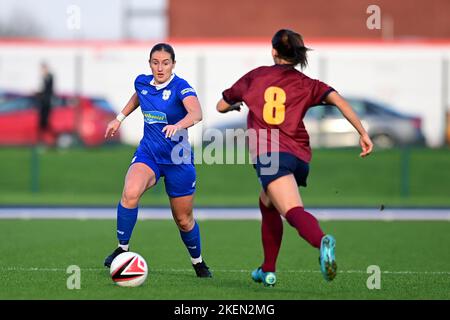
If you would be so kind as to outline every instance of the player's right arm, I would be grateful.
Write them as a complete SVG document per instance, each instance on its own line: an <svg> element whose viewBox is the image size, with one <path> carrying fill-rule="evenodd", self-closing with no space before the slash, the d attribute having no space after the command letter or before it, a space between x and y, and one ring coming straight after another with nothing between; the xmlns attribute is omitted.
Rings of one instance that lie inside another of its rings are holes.
<svg viewBox="0 0 450 320"><path fill-rule="evenodd" d="M360 135L360 144L362 151L360 154L361 157L365 157L371 153L373 148L373 144L367 132L363 126L359 118L352 108L348 102L335 91L331 91L327 96L324 101L335 106L340 110L343 115L352 125L356 129Z"/></svg>
<svg viewBox="0 0 450 320"><path fill-rule="evenodd" d="M253 73L256 69L249 72L243 76L233 84L230 88L223 91L222 95L222 99L219 100L216 106L216 110L221 113L226 113L230 111L241 111L241 108L244 94L247 92L251 82Z"/></svg>
<svg viewBox="0 0 450 320"><path fill-rule="evenodd" d="M231 104L227 103L224 99L222 99L217 103L216 110L221 113L226 113L230 111L236 110L237 111L241 111L241 108L242 102L234 103L236 104Z"/></svg>
<svg viewBox="0 0 450 320"><path fill-rule="evenodd" d="M136 91L131 97L128 102L116 118L108 123L105 134L105 138L112 137L116 133L120 126L122 121L130 114L135 110L136 110L139 105L139 100Z"/></svg>

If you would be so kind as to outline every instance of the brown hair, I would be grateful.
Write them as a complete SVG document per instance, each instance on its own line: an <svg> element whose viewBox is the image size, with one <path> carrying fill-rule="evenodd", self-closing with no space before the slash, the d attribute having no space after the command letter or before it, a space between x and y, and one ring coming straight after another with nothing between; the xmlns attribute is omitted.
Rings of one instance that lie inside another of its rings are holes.
<svg viewBox="0 0 450 320"><path fill-rule="evenodd" d="M151 58L153 53L157 51L164 51L169 53L173 62L175 62L175 54L174 50L171 45L164 43L158 43L151 49L150 56L150 60Z"/></svg>
<svg viewBox="0 0 450 320"><path fill-rule="evenodd" d="M291 30L285 29L281 29L275 33L272 39L272 47L278 52L278 57L287 61L294 65L294 66L300 64L302 69L306 67L308 63L307 60L307 53L310 49L304 46L303 39L301 35Z"/></svg>

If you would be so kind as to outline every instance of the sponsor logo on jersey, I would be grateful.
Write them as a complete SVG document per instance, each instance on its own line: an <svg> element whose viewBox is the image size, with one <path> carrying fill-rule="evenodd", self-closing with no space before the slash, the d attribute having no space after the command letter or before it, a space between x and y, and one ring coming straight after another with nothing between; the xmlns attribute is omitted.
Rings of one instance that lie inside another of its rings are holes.
<svg viewBox="0 0 450 320"><path fill-rule="evenodd" d="M194 89L192 88L186 88L181 91L181 95L185 95L187 93L191 92L195 94L196 93Z"/></svg>
<svg viewBox="0 0 450 320"><path fill-rule="evenodd" d="M168 100L171 94L171 91L169 90L164 90L162 94L162 99L164 100Z"/></svg>
<svg viewBox="0 0 450 320"><path fill-rule="evenodd" d="M145 123L152 124L159 123L168 124L167 117L165 113L157 111L143 111L143 114Z"/></svg>

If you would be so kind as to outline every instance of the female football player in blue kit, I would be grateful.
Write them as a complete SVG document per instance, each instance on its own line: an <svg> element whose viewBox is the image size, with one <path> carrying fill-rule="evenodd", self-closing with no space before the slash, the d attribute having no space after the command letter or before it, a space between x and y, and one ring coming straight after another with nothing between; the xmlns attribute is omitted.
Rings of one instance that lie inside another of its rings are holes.
<svg viewBox="0 0 450 320"><path fill-rule="evenodd" d="M173 217L179 229L180 235L191 257L192 264L198 277L212 277L211 273L201 255L201 243L199 227L193 216L193 202L195 189L196 173L193 161L193 154L187 136L187 129L202 120L202 110L195 91L186 81L173 73L175 65L175 54L173 49L169 44L159 43L151 49L149 61L152 75L139 75L135 81L135 92L115 120L111 121L106 129L105 138L112 136L116 133L125 118L140 105L144 119L144 135L138 146L126 175L122 196L117 208L117 236L119 244L112 254L105 259L104 265L109 267L114 258L121 253L129 250L129 242L132 232L137 220L139 200L145 191L156 185L160 177L164 176L165 188L169 198Z"/></svg>

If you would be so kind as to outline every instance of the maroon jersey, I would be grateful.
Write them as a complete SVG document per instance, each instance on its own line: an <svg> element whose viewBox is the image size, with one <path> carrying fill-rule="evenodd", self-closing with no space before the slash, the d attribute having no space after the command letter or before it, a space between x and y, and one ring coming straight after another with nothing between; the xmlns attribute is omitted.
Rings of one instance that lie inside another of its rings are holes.
<svg viewBox="0 0 450 320"><path fill-rule="evenodd" d="M312 106L322 103L326 96L335 89L320 81L312 79L289 65L275 65L256 68L243 76L230 88L223 92L223 98L227 103L232 104L243 101L249 108L247 128L256 130L258 146L250 146L251 153L259 155L268 152L288 152L308 163L311 159L311 152L308 134L303 123L303 119L307 110ZM272 141L276 136L278 136L278 142ZM267 148L264 146L265 142L261 140L267 140Z"/></svg>

